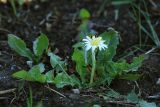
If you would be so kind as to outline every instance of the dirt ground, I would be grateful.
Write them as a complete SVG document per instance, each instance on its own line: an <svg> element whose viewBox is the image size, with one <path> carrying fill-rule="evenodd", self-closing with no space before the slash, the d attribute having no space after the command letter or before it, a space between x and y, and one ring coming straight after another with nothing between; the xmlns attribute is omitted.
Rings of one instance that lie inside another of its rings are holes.
<svg viewBox="0 0 160 107"><path fill-rule="evenodd" d="M94 25L94 29L99 33L103 32L109 27L113 27L120 33L121 37L120 45L117 50L117 55L115 59L121 57L125 50L127 52L132 51L131 47L139 43L138 28L136 23L128 14L131 9L130 5L118 7L120 12L119 13L119 17L117 21L114 20L114 11L117 7L111 6L105 7L101 14L98 14L98 11L103 2L99 0L85 0L81 2L73 0L69 2L62 0L55 1L49 0L45 2L34 2L27 6L26 5L20 9L18 7L19 19L14 15L11 7L8 3L4 5L0 4L0 92L3 90L8 90L12 89L17 88L16 91L9 93L0 95L0 107L20 107L26 107L26 100L28 96L29 90L28 86L31 86L33 90L33 99L35 104L42 100L44 107L92 107L93 104L99 104L103 107L133 107L133 105L125 105L121 104L109 103L105 102L102 97L99 97L98 94L106 91L109 89L106 87L98 87L94 89L90 89L82 90L80 94L74 94L71 88L67 87L63 89L57 89L53 86L50 86L57 90L61 93L66 96L65 98L51 91L45 87L43 87L47 85L42 84L27 82L23 82L18 80L11 77L11 74L16 71L22 69L29 69L26 65L27 59L21 57L11 50L7 43L7 34L11 33L16 35L22 38L27 43L30 48L32 48L32 43L35 39L41 32L45 33L48 37L50 41L50 47L58 53L62 58L70 60L72 52L72 45L77 41L78 31L78 27L80 23L80 19L78 17L79 10L82 8L86 8L92 13L91 21ZM137 82L142 93L142 97L147 100L152 100L160 104L160 100L148 99L147 98L160 92L160 85L155 84L160 76L159 65L160 67L160 55L158 50L152 54L150 54L149 58L144 62L142 67L137 71L144 75L141 79ZM123 94L127 94L129 92L135 87L137 88L134 82L120 80L116 80L111 84L111 88ZM147 44L151 46L142 48L143 51L138 51L134 53L131 57L135 56L150 49L153 44L149 38ZM153 16L153 20L159 20L158 15ZM72 63L68 68L73 68ZM142 40L146 39L145 34ZM157 29L160 25L156 25Z"/></svg>

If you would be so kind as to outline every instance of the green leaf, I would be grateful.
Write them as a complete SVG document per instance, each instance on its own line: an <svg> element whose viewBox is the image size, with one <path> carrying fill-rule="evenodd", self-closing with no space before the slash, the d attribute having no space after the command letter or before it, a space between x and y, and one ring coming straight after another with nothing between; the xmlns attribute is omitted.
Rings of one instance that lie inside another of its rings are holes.
<svg viewBox="0 0 160 107"><path fill-rule="evenodd" d="M33 55L30 50L26 47L26 45L24 41L18 37L12 34L9 34L8 37L8 43L10 47L20 55L26 57L30 59L28 60L33 60Z"/></svg>
<svg viewBox="0 0 160 107"><path fill-rule="evenodd" d="M72 56L72 60L78 63L78 64L85 65L84 52L83 51L78 49L74 49L74 52Z"/></svg>
<svg viewBox="0 0 160 107"><path fill-rule="evenodd" d="M50 55L50 62L52 67L54 68L60 63L61 59L60 57L50 52L48 55L49 57Z"/></svg>
<svg viewBox="0 0 160 107"><path fill-rule="evenodd" d="M143 100L139 101L139 106L142 107L157 107L156 104L157 103L152 102L150 103Z"/></svg>
<svg viewBox="0 0 160 107"><path fill-rule="evenodd" d="M17 1L19 5L23 5L24 4L26 0L17 0Z"/></svg>
<svg viewBox="0 0 160 107"><path fill-rule="evenodd" d="M105 32L99 35L103 38L104 41L105 39L105 44L108 45L108 48L105 50L100 51L98 54L98 60L102 62L103 63L107 62L108 61L112 61L112 60L116 53L117 46L119 43L119 37L117 31L115 31L115 30L110 28L108 32Z"/></svg>
<svg viewBox="0 0 160 107"><path fill-rule="evenodd" d="M81 83L79 79L74 75L71 75L70 77L72 84L72 86L75 86L81 88Z"/></svg>
<svg viewBox="0 0 160 107"><path fill-rule="evenodd" d="M32 67L29 71L29 75L35 80L33 81L37 81L43 83L46 81L46 76L44 74L40 74L43 73L45 69L43 64L38 64L40 65L36 65Z"/></svg>
<svg viewBox="0 0 160 107"><path fill-rule="evenodd" d="M45 74L46 78L46 82L49 83L54 83L54 75L53 71L49 71Z"/></svg>
<svg viewBox="0 0 160 107"><path fill-rule="evenodd" d="M95 104L91 107L102 107L100 105L96 104Z"/></svg>
<svg viewBox="0 0 160 107"><path fill-rule="evenodd" d="M54 82L57 88L63 88L64 86L68 86L69 85L74 86L75 85L72 81L72 80L70 76L63 72L59 73L58 73L54 79Z"/></svg>
<svg viewBox="0 0 160 107"><path fill-rule="evenodd" d="M29 75L27 71L23 70L19 71L18 71L11 75L14 76L12 77L23 79L23 80L34 81L34 79Z"/></svg>
<svg viewBox="0 0 160 107"><path fill-rule="evenodd" d="M84 56L84 52L78 49L74 49L74 52L72 56L72 60L76 62L76 70L80 76L82 82L83 84L86 80L85 81L86 75L86 68Z"/></svg>
<svg viewBox="0 0 160 107"><path fill-rule="evenodd" d="M137 75L133 74L125 74L127 73L135 71L139 70L138 69L141 65L144 60L144 55L140 55L140 56L134 58L131 64L128 63L124 60L120 61L122 62L117 62L113 63L113 67L115 72L112 72L116 74L114 75L121 76L119 77L127 80L135 80L139 78L140 76L139 74L139 77L137 73Z"/></svg>
<svg viewBox="0 0 160 107"><path fill-rule="evenodd" d="M117 76L118 74L120 76L124 73L125 73L129 72L130 68L130 65L125 61L127 60L122 60L124 61L118 62L113 63L113 67Z"/></svg>
<svg viewBox="0 0 160 107"><path fill-rule="evenodd" d="M33 66L29 71L29 72L22 70L17 72L12 75L12 76L16 78L20 78L24 80L31 81L36 81L42 83L46 82L49 83L53 83L54 76L52 72L50 71L45 74L41 74L45 71L44 64L40 63L40 64Z"/></svg>
<svg viewBox="0 0 160 107"><path fill-rule="evenodd" d="M46 35L42 33L41 34L34 42L33 45L33 50L35 55L39 57L41 57L45 49L46 51L48 49L49 41Z"/></svg>
<svg viewBox="0 0 160 107"><path fill-rule="evenodd" d="M132 90L126 97L128 103L138 103L139 99L137 94L136 94L134 90Z"/></svg>
<svg viewBox="0 0 160 107"><path fill-rule="evenodd" d="M39 68L40 73L43 73L45 70L45 65L42 63L41 63L37 65L38 70Z"/></svg>
<svg viewBox="0 0 160 107"><path fill-rule="evenodd" d="M79 35L78 33L79 37L80 41L81 40L86 37L86 33L88 35L89 34L91 29L90 30L89 24L89 20L83 20L80 25L78 29L79 29Z"/></svg>
<svg viewBox="0 0 160 107"><path fill-rule="evenodd" d="M107 97L112 98L116 98L117 99L121 97L120 93L117 92L113 90L110 90L106 95Z"/></svg>
<svg viewBox="0 0 160 107"><path fill-rule="evenodd" d="M82 48L84 46L83 42L79 42L75 44L74 43L73 48Z"/></svg>
<svg viewBox="0 0 160 107"><path fill-rule="evenodd" d="M84 8L83 7L80 11L80 14L79 15L81 19L86 19L90 18L91 15L90 14L88 10Z"/></svg>
<svg viewBox="0 0 160 107"><path fill-rule="evenodd" d="M134 58L133 61L130 66L130 70L133 71L137 71L140 66L141 66L143 61L145 60L145 56L144 55L140 55L140 56Z"/></svg>
<svg viewBox="0 0 160 107"><path fill-rule="evenodd" d="M133 2L135 0L112 0L111 4L114 5L120 5L129 4Z"/></svg>
<svg viewBox="0 0 160 107"><path fill-rule="evenodd" d="M138 79L142 76L139 74L125 74L123 75L122 75L118 78L123 79L133 81L139 80Z"/></svg>
<svg viewBox="0 0 160 107"><path fill-rule="evenodd" d="M110 31L106 32L105 32L99 35L100 36L104 39L102 40L105 40L105 42L108 46L109 44L109 48L111 46L116 47L117 47L117 46L119 43L119 36L118 32L113 29L114 28L109 28L108 30Z"/></svg>
<svg viewBox="0 0 160 107"><path fill-rule="evenodd" d="M51 65L57 72L62 71L64 71L65 67L65 61L61 61L61 58L58 56L50 52L49 51L48 56L50 56L50 61Z"/></svg>

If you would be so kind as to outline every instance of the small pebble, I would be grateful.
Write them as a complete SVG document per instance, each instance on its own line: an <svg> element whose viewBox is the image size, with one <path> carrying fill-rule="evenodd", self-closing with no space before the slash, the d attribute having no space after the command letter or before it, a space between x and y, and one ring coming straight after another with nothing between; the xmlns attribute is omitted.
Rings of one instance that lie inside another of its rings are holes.
<svg viewBox="0 0 160 107"><path fill-rule="evenodd" d="M73 93L76 94L80 94L80 90L78 89L72 89Z"/></svg>
<svg viewBox="0 0 160 107"><path fill-rule="evenodd" d="M71 94L70 93L69 98L77 100L79 99L79 95L77 94Z"/></svg>
<svg viewBox="0 0 160 107"><path fill-rule="evenodd" d="M39 5L35 5L34 8L36 10L37 10L41 7Z"/></svg>
<svg viewBox="0 0 160 107"><path fill-rule="evenodd" d="M158 85L160 85L160 77L156 83Z"/></svg>
<svg viewBox="0 0 160 107"><path fill-rule="evenodd" d="M10 69L13 70L14 70L18 67L16 65L12 65Z"/></svg>
<svg viewBox="0 0 160 107"><path fill-rule="evenodd" d="M2 64L1 66L0 64L0 68L3 68Z"/></svg>
<svg viewBox="0 0 160 107"><path fill-rule="evenodd" d="M51 27L52 29L52 24L48 23L46 23L46 29L47 31L51 31L52 30Z"/></svg>
<svg viewBox="0 0 160 107"><path fill-rule="evenodd" d="M29 67L32 68L33 64L33 61L28 61L26 62Z"/></svg>

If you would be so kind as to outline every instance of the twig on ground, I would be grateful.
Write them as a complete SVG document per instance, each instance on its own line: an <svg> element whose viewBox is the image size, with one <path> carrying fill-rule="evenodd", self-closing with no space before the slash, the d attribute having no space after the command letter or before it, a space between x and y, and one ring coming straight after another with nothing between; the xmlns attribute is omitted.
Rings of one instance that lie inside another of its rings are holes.
<svg viewBox="0 0 160 107"><path fill-rule="evenodd" d="M134 103L133 104L129 103L127 103L124 101L106 101L106 103L116 104L120 105L124 105L128 107L128 106L131 107L136 107Z"/></svg>
<svg viewBox="0 0 160 107"><path fill-rule="evenodd" d="M8 97L0 97L0 100L9 99Z"/></svg>
<svg viewBox="0 0 160 107"><path fill-rule="evenodd" d="M57 91L53 89L48 86L46 86L44 87L52 91L65 98L66 98L66 96Z"/></svg>
<svg viewBox="0 0 160 107"><path fill-rule="evenodd" d="M157 7L156 3L152 0L149 0L150 4L151 3L156 9Z"/></svg>
<svg viewBox="0 0 160 107"><path fill-rule="evenodd" d="M0 31L5 31L3 32L11 33L9 30L2 28L0 28Z"/></svg>
<svg viewBox="0 0 160 107"><path fill-rule="evenodd" d="M156 48L157 47L153 47L153 48L146 52L145 54L149 54L155 50Z"/></svg>
<svg viewBox="0 0 160 107"><path fill-rule="evenodd" d="M15 91L16 89L17 88L12 88L14 89L11 89L0 91L0 95L5 94L7 94Z"/></svg>
<svg viewBox="0 0 160 107"><path fill-rule="evenodd" d="M14 102L15 99L16 101L16 93L14 91L14 97L10 102L9 107L11 107L13 102Z"/></svg>

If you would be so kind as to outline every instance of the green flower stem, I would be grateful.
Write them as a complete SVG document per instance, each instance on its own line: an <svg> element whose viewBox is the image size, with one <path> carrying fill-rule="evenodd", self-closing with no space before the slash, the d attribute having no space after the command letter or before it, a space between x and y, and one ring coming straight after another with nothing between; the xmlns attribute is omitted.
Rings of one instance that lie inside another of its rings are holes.
<svg viewBox="0 0 160 107"><path fill-rule="evenodd" d="M90 79L90 84L88 85L92 86L95 72L96 64L95 53L93 49L92 51L92 69Z"/></svg>
<svg viewBox="0 0 160 107"><path fill-rule="evenodd" d="M87 55L87 50L85 50L85 64L87 65L88 64Z"/></svg>

